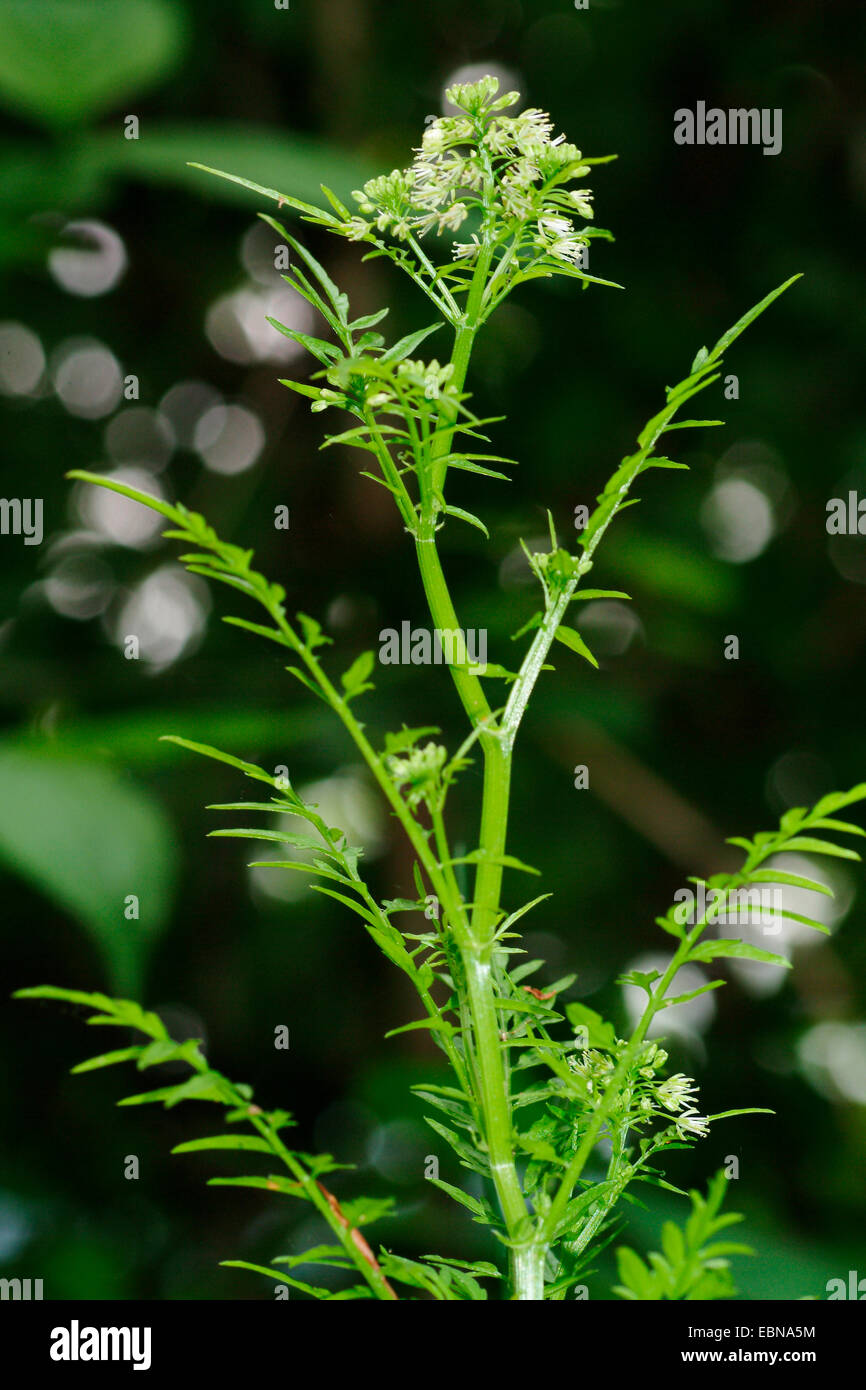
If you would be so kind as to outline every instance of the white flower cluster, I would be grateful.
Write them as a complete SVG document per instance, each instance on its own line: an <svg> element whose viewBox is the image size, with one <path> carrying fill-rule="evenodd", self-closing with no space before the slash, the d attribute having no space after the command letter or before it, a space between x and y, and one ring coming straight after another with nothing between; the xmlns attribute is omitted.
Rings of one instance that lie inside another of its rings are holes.
<svg viewBox="0 0 866 1390"><path fill-rule="evenodd" d="M648 1089L649 1093L642 1098L641 1107L644 1111L655 1114L668 1112L675 1116L673 1123L678 1135L682 1139L705 1137L709 1132L709 1121L698 1113L694 1103L697 1097L698 1089L696 1082L682 1073L677 1073L655 1084L655 1074L662 1069L668 1059L668 1054L656 1044L648 1044L640 1060L639 1075L651 1083Z"/></svg>
<svg viewBox="0 0 866 1390"><path fill-rule="evenodd" d="M668 1111L673 1117L673 1126L681 1139L706 1137L709 1132L709 1120L698 1113L694 1104L698 1089L695 1081L681 1073L656 1082L656 1075L667 1064L668 1054L655 1043L647 1043L639 1059L637 1073L641 1080L637 1087L633 1102L636 1108L631 1124L644 1123L654 1117L665 1116ZM615 1069L615 1059L607 1053L594 1049L585 1049L577 1056L569 1056L568 1061L569 1068L583 1082L587 1099L594 1105L599 1101Z"/></svg>
<svg viewBox="0 0 866 1390"><path fill-rule="evenodd" d="M667 1110L676 1113L683 1109L693 1108L691 1104L697 1092L696 1083L683 1074L679 1073L667 1079L657 1087L656 1094L658 1099Z"/></svg>
<svg viewBox="0 0 866 1390"><path fill-rule="evenodd" d="M656 1097L667 1110L675 1114L674 1124L680 1138L705 1137L709 1134L709 1120L698 1113L694 1102L697 1097L698 1088L695 1082L679 1072L661 1083L656 1090Z"/></svg>
<svg viewBox="0 0 866 1390"><path fill-rule="evenodd" d="M344 234L357 241L375 229L401 240L431 232L457 231L473 211L482 214L481 234L488 244L515 239L518 251L578 265L587 242L573 221L573 217L593 218L592 192L565 187L590 172L579 149L554 134L549 115L532 107L513 117L502 113L519 99L515 91L498 96L498 78L486 77L477 82L453 87L445 94L461 114L438 118L427 126L412 166L372 180L354 194L361 214L343 224ZM474 232L468 241L456 243L454 254L457 259L473 259L483 243Z"/></svg>
<svg viewBox="0 0 866 1390"><path fill-rule="evenodd" d="M695 1110L689 1110L676 1118L675 1125L679 1137L683 1139L694 1138L703 1138L709 1136L709 1118L699 1115Z"/></svg>
<svg viewBox="0 0 866 1390"><path fill-rule="evenodd" d="M615 1068L613 1060L608 1054L594 1049L584 1049L579 1056L569 1056L567 1060L570 1068L584 1083L587 1097L593 1102L601 1095Z"/></svg>

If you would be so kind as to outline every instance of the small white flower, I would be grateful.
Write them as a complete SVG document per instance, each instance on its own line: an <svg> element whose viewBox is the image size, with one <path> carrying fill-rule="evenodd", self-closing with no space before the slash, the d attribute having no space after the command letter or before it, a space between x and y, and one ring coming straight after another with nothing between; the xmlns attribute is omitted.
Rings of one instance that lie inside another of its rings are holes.
<svg viewBox="0 0 866 1390"><path fill-rule="evenodd" d="M585 269L586 236L576 228L569 215L593 218L592 193L585 189L569 191L563 186L589 172L579 148L555 133L548 113L533 107L512 116L503 113L519 99L514 92L498 97L498 82L492 77L449 88L448 99L460 109L457 115L429 118L410 167L372 178L354 193L361 215L348 221L341 230L352 240L369 239L373 230L406 242L412 237L457 232L479 201L487 208L483 237L490 231L515 237L518 263L532 256L532 245L544 256ZM458 261L471 261L479 254L481 233L453 247L453 258Z"/></svg>
<svg viewBox="0 0 866 1390"><path fill-rule="evenodd" d="M672 1112L676 1112L692 1104L697 1092L696 1082L680 1073L668 1078L657 1087L656 1094L658 1099L666 1109Z"/></svg>
<svg viewBox="0 0 866 1390"><path fill-rule="evenodd" d="M679 1137L686 1139L690 1137L706 1137L709 1133L709 1120L691 1109L676 1118L675 1123Z"/></svg>
<svg viewBox="0 0 866 1390"><path fill-rule="evenodd" d="M516 150L515 123L509 118L500 118L492 123L486 134L485 143L492 154L504 154L511 153Z"/></svg>
<svg viewBox="0 0 866 1390"><path fill-rule="evenodd" d="M575 189L571 191L569 196L577 211L585 218L590 219L594 218L594 210L592 204L593 195L591 191Z"/></svg>
<svg viewBox="0 0 866 1390"><path fill-rule="evenodd" d="M464 203L456 201L441 213L438 224L440 232L446 229L456 231L467 217L468 211Z"/></svg>
<svg viewBox="0 0 866 1390"><path fill-rule="evenodd" d="M554 216L546 216L539 219L538 223L539 229L543 234L556 238L565 237L573 233L573 226L567 218Z"/></svg>
<svg viewBox="0 0 866 1390"><path fill-rule="evenodd" d="M441 153L448 146L449 138L447 128L443 120L439 119L426 127L422 139L422 150L426 155Z"/></svg>
<svg viewBox="0 0 866 1390"><path fill-rule="evenodd" d="M507 217L520 221L526 221L531 217L533 210L533 202L531 196L517 185L510 185L503 188L503 209Z"/></svg>
<svg viewBox="0 0 866 1390"><path fill-rule="evenodd" d="M480 244L477 237L473 234L471 242L465 243L456 243L453 250L453 255L454 259L467 259L475 257L480 250Z"/></svg>
<svg viewBox="0 0 866 1390"><path fill-rule="evenodd" d="M536 244L549 255L578 266L582 265L585 252L585 241L577 236L572 223L565 217L547 215L539 218L537 223L539 235L536 239Z"/></svg>

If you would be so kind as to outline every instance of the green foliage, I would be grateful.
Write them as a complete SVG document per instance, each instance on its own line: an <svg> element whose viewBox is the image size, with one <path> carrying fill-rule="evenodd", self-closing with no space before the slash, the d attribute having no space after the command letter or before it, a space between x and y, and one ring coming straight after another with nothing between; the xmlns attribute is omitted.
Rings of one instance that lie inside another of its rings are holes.
<svg viewBox="0 0 866 1390"><path fill-rule="evenodd" d="M147 139L120 143L113 133L91 132L83 142L79 159L86 170L102 176L118 177L191 189L201 183L194 167L186 164L190 150L195 150L203 164L218 159L235 161L250 169L260 169L289 183L304 197L317 197L323 175L338 189L348 192L359 172L360 161L322 140L280 128L231 122L182 124L148 120ZM228 204L250 205L249 191L228 182L214 188L213 193Z"/></svg>
<svg viewBox="0 0 866 1390"><path fill-rule="evenodd" d="M32 260L48 234L35 235L30 221L34 204L42 206L48 188L52 207L76 215L83 207L96 208L118 179L191 187L199 177L187 163L192 150L204 164L223 159L285 181L304 197L318 198L322 177L346 196L366 171L364 163L320 139L248 121L165 121L152 115L151 92L174 77L179 63L194 50L193 72L200 68L199 44L189 43L193 15L172 0L5 0L0 9L0 105L23 123L21 135L5 141L0 149L0 171L4 193L0 216L0 260ZM147 103L145 138L127 138L123 103L134 100L133 115L142 99ZM249 193L226 181L214 189L217 196L230 203L249 202ZM43 129L43 140L33 139L32 125Z"/></svg>
<svg viewBox="0 0 866 1390"><path fill-rule="evenodd" d="M133 1029L152 1041L95 1056L72 1070L78 1072L133 1061L139 1071L170 1062L185 1062L191 1071L185 1080L122 1098L120 1105L160 1104L168 1110L189 1099L223 1106L227 1125L250 1125L255 1134L231 1132L176 1145L173 1152L181 1154L203 1150L234 1150L265 1155L286 1171L272 1175L210 1180L214 1185L246 1185L266 1188L312 1205L331 1228L338 1241L339 1267L354 1270L374 1296L392 1299L396 1297L381 1266L359 1230L360 1214L366 1206L368 1221L387 1215L388 1205L374 1199L341 1205L321 1182L320 1177L344 1165L335 1164L330 1155L310 1155L288 1148L279 1133L294 1122L286 1111L267 1112L254 1103L252 1089L246 1084L234 1083L209 1065L197 1040L177 1042L170 1038L160 1018L132 1001L46 986L18 990L17 998L57 1000L92 1010L88 1023ZM316 1298L328 1299L333 1296L328 1288L314 1290L275 1270L260 1270L285 1284L299 1286ZM303 1263L333 1265L334 1259L315 1248L304 1255Z"/></svg>
<svg viewBox="0 0 866 1390"><path fill-rule="evenodd" d="M714 1238L724 1230L744 1219L737 1213L719 1214L725 1195L727 1180L723 1169L712 1179L706 1200L696 1190L689 1193L693 1211L682 1229L673 1222L665 1222L662 1232L662 1252L653 1252L648 1256L649 1266L631 1249L623 1246L616 1251L620 1281L613 1291L624 1299L644 1301L683 1300L716 1300L735 1297L737 1292L729 1269L729 1256L754 1254L749 1246L729 1241L719 1241Z"/></svg>
<svg viewBox="0 0 866 1390"><path fill-rule="evenodd" d="M438 727L400 728L370 740L353 702L372 689L373 653L329 663L329 640L315 616L286 614L286 591L254 569L252 552L223 541L202 516L95 473L70 474L149 506L165 517L188 571L223 584L264 610L265 623L231 615L225 621L290 652L289 671L337 718L406 835L415 863L416 898L376 900L359 868L361 853L284 779L217 747L172 734L170 741L270 787L268 800L224 802L209 809L241 814L243 823L211 834L280 845L292 857L255 861L256 867L309 875L313 888L354 912L384 956L408 976L423 1016L396 1025L386 1036L423 1028L448 1061L451 1084L415 1087L430 1127L474 1178L472 1192L438 1177L430 1180L492 1235L491 1252L507 1258L509 1294L522 1301L565 1297L615 1230L634 1183L679 1190L664 1177L664 1154L698 1144L718 1120L760 1112L751 1108L701 1114L695 1081L668 1068L668 1052L647 1035L658 1013L725 982L712 979L684 996L670 993L683 965L739 957L784 966L787 961L741 938L711 936L712 912L687 923L676 905L656 921L677 943L665 971L632 972L622 980L646 993L644 1012L628 1038L586 1004L557 1004L574 977L528 985L542 962L524 959L516 924L548 894L509 911L504 904L506 873L539 872L507 852L509 790L515 737L555 640L597 665L578 630L563 624L572 602L612 592L580 588L603 537L644 472L683 467L655 449L665 433L719 422L675 418L686 402L718 381L723 353L797 276L750 309L710 352L703 348L601 492L574 554L559 544L551 517L549 550L525 550L543 605L516 636L533 635L517 672L493 662L477 673L458 651L449 671L471 727L456 752L436 741ZM338 408L355 422L325 439L369 454L375 470L364 473L389 491L415 547L431 617L441 631L459 626L438 553L437 534L449 516L487 532L484 522L450 501L450 469L504 479L499 454L474 451L496 421L475 416L464 386L473 346L484 323L508 294L541 275L605 284L581 271L581 252L593 235L591 194L580 183L595 162L558 139L543 112L504 116L513 99L487 78L449 93L460 114L431 123L412 167L365 183L354 214L327 188L325 209L232 174L221 176L396 264L436 307L440 320L389 345L378 329L387 310L353 319L348 298L304 244L269 217L296 257L286 280L320 314L323 338L273 325L308 351L318 364L311 380L284 382L317 412ZM93 1058L83 1068L182 1060L192 1069L187 1080L126 1097L128 1106L199 1099L229 1107L228 1123L250 1122L255 1134L216 1135L178 1146L178 1152L226 1148L274 1156L284 1173L212 1179L220 1185L261 1187L310 1201L338 1241L264 1266L230 1262L289 1284L313 1298L395 1297L394 1283L438 1301L481 1300L501 1268L430 1255L416 1261L367 1244L359 1226L386 1213L370 1198L341 1202L319 1182L335 1162L289 1150L278 1136L291 1117L253 1107L251 1094L212 1069L196 1044L171 1042L158 1019L125 1002L45 988L22 994L65 999L100 1009L97 1021L137 1027L152 1043ZM724 1257L736 1248L707 1242L734 1218L717 1216L724 1183L716 1179L706 1204L696 1195L684 1234L671 1224L650 1270L630 1251L620 1251L621 1289L627 1297L724 1297L732 1292ZM785 851L858 857L828 836L861 832L834 813L866 797L865 784L784 816L779 830L732 842L745 852L741 869L705 882L715 907L728 908L741 890L768 882L828 891L823 884L774 869L771 858ZM480 841L466 852L452 852L446 820L449 798L472 753L484 766ZM282 1272L303 1263L356 1272L362 1280L335 1293ZM416 358L423 340L444 323L456 330L449 360ZM429 247L465 222L473 231L444 258ZM481 676L505 681L504 704L491 708ZM584 1174L607 1140L602 1177Z"/></svg>
<svg viewBox="0 0 866 1390"><path fill-rule="evenodd" d="M173 900L177 862L173 831L161 807L145 789L94 759L36 744L28 746L0 746L0 781L4 787L0 805L0 859L79 921L102 952L113 987L136 992L141 986L143 965L166 923ZM130 893L139 898L138 903L129 902Z"/></svg>
<svg viewBox="0 0 866 1390"><path fill-rule="evenodd" d="M0 10L0 100L15 111L55 127L85 120L168 75L180 57L185 29L182 11L167 0L6 0Z"/></svg>

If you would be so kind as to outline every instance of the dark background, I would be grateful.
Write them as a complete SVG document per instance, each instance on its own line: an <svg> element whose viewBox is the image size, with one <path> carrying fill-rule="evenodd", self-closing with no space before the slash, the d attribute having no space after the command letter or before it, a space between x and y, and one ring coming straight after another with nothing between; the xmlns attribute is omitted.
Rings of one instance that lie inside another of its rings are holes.
<svg viewBox="0 0 866 1390"><path fill-rule="evenodd" d="M509 415L492 433L495 450L521 460L510 485L464 477L452 499L486 517L492 540L453 524L442 539L463 623L490 630L491 659L513 664L509 637L534 609L513 557L518 540L542 537L548 505L569 544L574 506L590 501L698 350L789 274L806 273L728 355L740 398L710 389L697 413L725 416L725 428L674 436L691 473L651 473L607 538L593 579L633 594L632 610L583 614L600 674L566 653L542 682L519 742L509 850L541 868L554 897L527 919L532 954L580 974L574 994L628 1026L617 974L668 944L652 923L688 874L726 866L725 836L773 827L780 810L866 779L863 719L866 540L826 534L826 501L866 487L863 387L864 11L854 3L591 0L585 12L562 0L392 3L294 0L286 12L262 0L7 0L0 9L3 495L45 498L45 543L1 537L0 889L3 903L3 991L39 982L138 994L183 1031L206 1037L214 1064L299 1115L302 1144L360 1164L338 1190L395 1193L400 1214L373 1234L399 1252L491 1255L484 1233L422 1181L425 1155L439 1153L444 1178L466 1177L425 1126L408 1083L439 1073L438 1055L419 1033L382 1041L416 1006L352 917L312 893L274 897L287 873L251 883L244 843L204 838L216 822L204 804L247 796L241 779L156 740L168 731L289 769L296 786L325 780L368 843L373 890L386 897L411 892L411 863L334 725L284 673L279 655L217 621L236 607L178 582L172 543L115 544L104 527L130 525L131 506L95 517L63 472L132 464L246 545L297 606L329 622L339 671L385 627L425 620L413 555L385 493L359 477L356 453L317 450L327 421L276 381L310 371L305 359L277 362L259 301L229 300L222 323L245 304L256 344L226 357L205 330L214 303L252 287L271 246L252 230L260 200L185 167L198 159L311 199L322 180L346 198L363 178L404 164L457 69L493 67L588 153L620 155L593 175L598 221L617 241L593 244L590 270L626 287L580 293L567 281L524 287L495 318L479 345L470 382L479 413ZM97 1048L72 1011L21 1003L2 1006L0 1274L44 1278L46 1298L270 1297L251 1275L217 1268L220 1258L263 1260L319 1239L303 1209L203 1183L232 1164L168 1151L214 1121L196 1110L114 1110L124 1084L117 1070L74 1079L67 1068ZM825 1297L826 1280L862 1270L866 1125L866 896L857 866L840 876L838 935L798 948L782 986L766 967L732 981L672 1048L672 1067L698 1077L706 1111L756 1104L779 1112L720 1123L694 1152L672 1155L669 1177L686 1188L737 1157L732 1196L758 1257L737 1264L744 1298ZM221 474L153 421L168 391L190 380L261 423L266 442L251 468ZM383 667L365 715L374 730L437 722L453 748L464 732L445 671ZM391 303L390 336L429 322L426 302L393 270L307 228L301 233L364 313ZM694 103L783 109L783 149L675 146L672 113ZM98 255L67 222L98 222L121 239L129 264L114 287L90 297L63 287L62 248ZM631 1242L645 1247L684 1202L654 1194L632 1210ZM121 651L136 594L156 644L134 662ZM137 375L140 400L92 402L96 379ZM453 805L455 837L473 836L477 765ZM80 339L103 345L74 392ZM611 1296L608 1256L590 1282L592 1298ZM140 921L123 919L127 894L141 897ZM290 1026L290 1051L273 1049L276 1025ZM591 790L574 790L573 767L586 763ZM290 531L273 528L278 504L291 507ZM509 905L533 895L512 875ZM740 660L723 658L727 636L739 636ZM139 1180L123 1178L128 1155L140 1158ZM139 117L139 140L123 138L128 115ZM448 354L444 329L423 350Z"/></svg>

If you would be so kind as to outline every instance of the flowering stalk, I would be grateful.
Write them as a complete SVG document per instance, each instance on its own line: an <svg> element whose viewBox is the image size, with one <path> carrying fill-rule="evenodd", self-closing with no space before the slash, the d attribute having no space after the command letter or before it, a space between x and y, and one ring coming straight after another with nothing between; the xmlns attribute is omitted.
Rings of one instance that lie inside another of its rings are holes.
<svg viewBox="0 0 866 1390"><path fill-rule="evenodd" d="M510 293L537 277L565 276L586 285L612 285L585 272L585 251L592 238L610 236L593 225L593 196L581 183L593 164L535 108L511 116L518 94L499 94L496 78L452 87L447 96L456 113L430 123L412 165L370 181L355 194L357 212L323 189L329 208L316 207L233 175L221 174L289 207L310 223L388 258L434 304L441 320L390 345L374 330L388 310L352 321L348 300L308 249L271 218L298 258L286 280L320 313L330 337L317 338L275 325L311 353L320 367L310 381L283 383L311 401L312 411L346 411L354 423L326 439L366 451L415 545L420 575L435 629L455 635L449 670L470 729L463 743L451 756L433 727L386 732L380 747L356 716L352 703L373 688L374 654L365 651L336 679L321 654L330 641L314 617L286 615L285 592L252 568L252 554L220 539L201 516L98 474L72 474L150 506L172 523L166 534L192 548L180 557L189 570L237 590L264 609L267 624L232 617L226 620L287 650L292 674L333 710L401 826L416 860L417 899L376 900L357 867L362 852L292 789L260 767L185 738L174 741L269 786L270 799L212 808L267 816L305 831L244 827L212 832L277 844L292 855L255 866L308 874L316 887L355 913L384 956L412 981L425 1016L405 1027L427 1027L450 1067L450 1085L416 1087L430 1126L488 1186L482 1199L436 1177L429 1179L496 1233L509 1252L509 1294L516 1300L561 1299L574 1288L630 1185L644 1181L671 1187L655 1164L669 1150L699 1143L714 1121L752 1111L699 1114L696 1084L681 1073L665 1077L668 1054L648 1033L665 1009L725 983L714 979L683 997L668 993L682 965L739 956L782 967L789 962L740 939L704 938L707 914L688 933L673 908L657 923L678 942L667 969L622 977L647 992L646 1008L629 1039L582 1003L556 1004L572 976L539 989L524 982L534 965L516 965L519 920L547 894L508 911L502 902L504 870L529 868L506 853L512 766L517 733L555 641L593 666L598 664L578 631L565 622L574 601L628 595L582 587L600 542L642 473L684 467L656 451L668 430L720 423L674 419L686 402L718 381L724 352L797 276L766 296L709 350L703 347L601 492L574 556L559 545L551 517L549 551L524 551L541 595L539 609L514 639L533 633L517 672L496 664L472 667L438 550L438 532L456 519L487 532L483 521L450 502L449 481L457 470L502 479L509 459L476 450L489 442L465 392L473 347L488 318ZM312 1297L395 1297L395 1282L442 1301L487 1298L482 1280L501 1276L495 1264L429 1256L417 1262L366 1244L356 1202L341 1202L317 1182L325 1161L304 1156L296 1185L330 1224L339 1244L308 1251L309 1263L361 1273L362 1281L337 1292L301 1285ZM768 868L770 856L793 851L859 857L813 832L863 834L859 827L833 818L837 811L866 797L865 784L785 815L778 831L733 841L746 852L742 869L706 884L724 901L748 884L787 883L821 893L823 884ZM477 846L456 859L448 839L447 802L477 744L484 768ZM684 1269L671 1269L664 1289L727 1297L734 1290L719 1258L707 1273L705 1247L682 1244ZM415 356L425 337L443 322L453 330L452 352L444 363ZM429 887L441 913L420 932L398 927L400 913L416 913L429 902ZM624 1258L622 1297L644 1297L637 1259ZM584 1174L604 1138L612 1145L604 1176L590 1181ZM718 1222L718 1184L705 1204L692 1203L708 1231ZM437 256L432 239L460 232L449 259ZM152 1093L167 1105L188 1097L183 1085ZM457 865L474 869L471 898L461 893ZM503 699L488 699L486 680L504 682ZM81 1000L84 996L40 987L35 993ZM368 1220L383 1214L382 1202L365 1203ZM88 1065L129 1060L129 1049ZM565 1018L573 1033L558 1035Z"/></svg>

